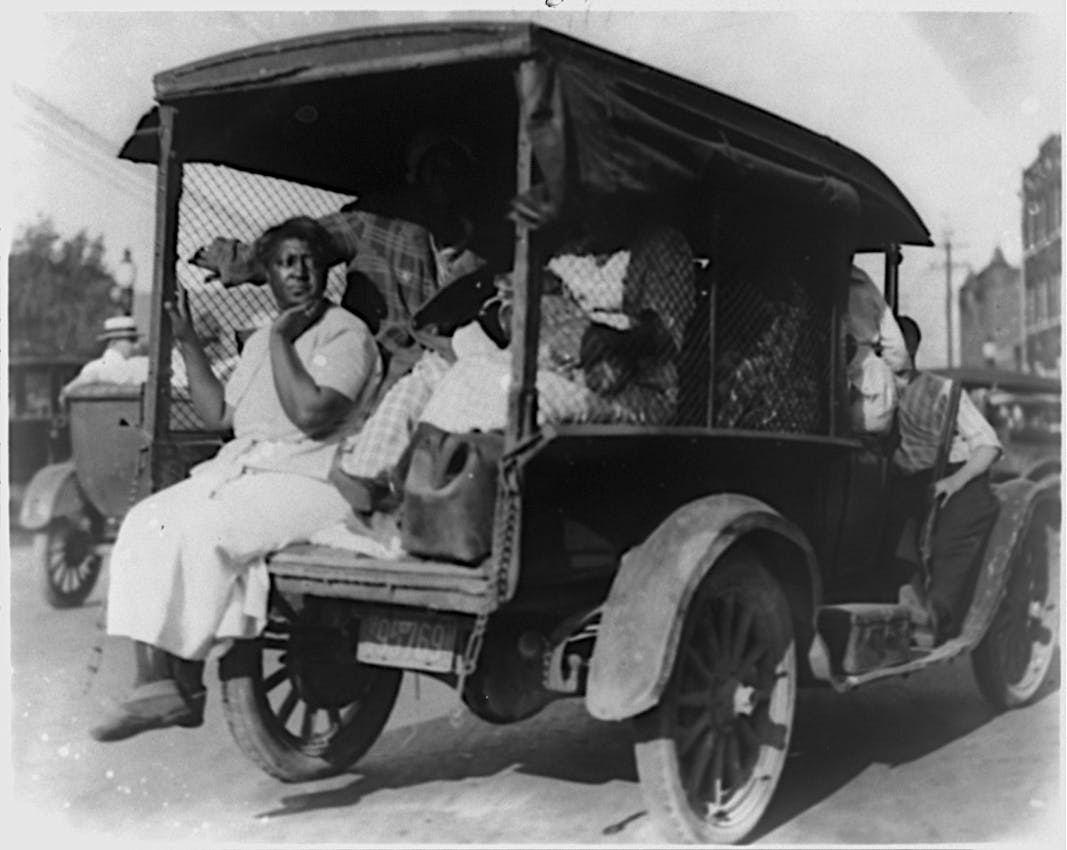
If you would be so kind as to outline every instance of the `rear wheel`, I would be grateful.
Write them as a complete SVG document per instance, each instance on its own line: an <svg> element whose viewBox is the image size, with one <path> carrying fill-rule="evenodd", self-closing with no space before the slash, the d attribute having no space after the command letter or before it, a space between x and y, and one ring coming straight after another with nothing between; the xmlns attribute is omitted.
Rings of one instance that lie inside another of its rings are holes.
<svg viewBox="0 0 1067 850"><path fill-rule="evenodd" d="M95 541L89 517L81 516L76 518L59 517L52 520L46 528L34 536L34 560L39 566L45 598L54 608L69 608L82 604L93 590L101 569L101 557L95 547Z"/></svg>
<svg viewBox="0 0 1067 850"><path fill-rule="evenodd" d="M674 670L658 705L635 720L638 742L635 749L639 778L653 817L669 842L729 843L741 840L756 826L771 798L784 766L793 722L796 688L796 660L790 609L781 588L749 549L738 547L703 580L686 615Z"/></svg>
<svg viewBox="0 0 1067 850"><path fill-rule="evenodd" d="M243 752L270 775L287 782L303 781L340 773L360 759L377 739L394 705L403 671L362 664L355 660L355 645L343 629L325 624L312 604L296 610L280 596L274 596L271 618L263 636L254 641L237 641L221 662L222 695L225 715L233 737Z"/></svg>
<svg viewBox="0 0 1067 850"><path fill-rule="evenodd" d="M1021 550L1011 564L1007 588L990 628L972 655L972 664L978 686L984 697L999 708L1013 708L1027 704L1037 697L1053 671L1053 660L1058 639L1060 571L1060 517L1058 504L1047 502L1036 509L1025 532Z"/></svg>

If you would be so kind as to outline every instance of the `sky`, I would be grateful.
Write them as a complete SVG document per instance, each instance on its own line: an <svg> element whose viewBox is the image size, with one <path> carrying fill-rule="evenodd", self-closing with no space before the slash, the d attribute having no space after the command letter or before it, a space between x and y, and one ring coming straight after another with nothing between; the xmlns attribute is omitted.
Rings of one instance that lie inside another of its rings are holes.
<svg viewBox="0 0 1067 850"><path fill-rule="evenodd" d="M484 3L468 17L530 18L740 98L827 135L868 157L896 182L931 230L938 248L907 250L902 273L902 310L922 319L929 366L945 361L945 240L953 242L953 286L987 263L998 245L1012 264L1020 263L1021 172L1036 156L1041 141L1063 127L1065 66L1062 1L878 3L879 11L839 11L844 5L754 1L741 13L721 3L684 7L659 2L652 13L635 4L574 0L532 0L522 3ZM373 6L298 13L261 2L253 12L232 1L229 12L171 4L186 11L147 12L124 6L98 12L46 6L6 16L5 73L16 86L9 103L8 233L40 216L50 216L64 236L83 228L103 236L114 264L128 245L138 265L138 287L147 287L153 236L153 169L111 159L140 116L152 106L152 74L189 61L258 42L332 29L457 14L446 5L428 3L388 14Z"/></svg>

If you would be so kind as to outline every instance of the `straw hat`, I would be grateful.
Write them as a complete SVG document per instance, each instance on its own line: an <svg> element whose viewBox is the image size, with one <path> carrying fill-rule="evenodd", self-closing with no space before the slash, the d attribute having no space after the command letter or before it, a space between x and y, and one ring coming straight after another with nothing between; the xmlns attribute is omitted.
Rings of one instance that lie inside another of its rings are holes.
<svg viewBox="0 0 1067 850"><path fill-rule="evenodd" d="M136 324L133 318L129 316L117 316L105 319L103 333L99 334L97 340L131 339L136 339L140 337Z"/></svg>

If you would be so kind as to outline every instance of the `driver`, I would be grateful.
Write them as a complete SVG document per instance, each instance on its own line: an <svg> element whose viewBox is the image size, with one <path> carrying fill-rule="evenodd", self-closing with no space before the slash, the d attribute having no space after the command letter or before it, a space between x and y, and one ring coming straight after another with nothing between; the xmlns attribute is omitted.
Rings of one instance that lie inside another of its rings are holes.
<svg viewBox="0 0 1067 850"><path fill-rule="evenodd" d="M184 361L194 406L208 428L233 431L234 437L214 458L192 469L190 477L141 501L126 514L111 556L108 601L108 633L134 639L137 668L133 690L90 730L99 741L118 741L152 728L201 725L205 700L201 676L205 656L218 640L256 637L266 622L269 581L264 556L344 519L350 506L327 479L337 442L354 431L366 413L382 372L376 344L364 321L324 299L329 236L315 220L296 217L266 231L254 246L279 310L271 325L260 329L247 340L235 370L224 387L214 375L188 314L188 304L167 305L176 343Z"/></svg>

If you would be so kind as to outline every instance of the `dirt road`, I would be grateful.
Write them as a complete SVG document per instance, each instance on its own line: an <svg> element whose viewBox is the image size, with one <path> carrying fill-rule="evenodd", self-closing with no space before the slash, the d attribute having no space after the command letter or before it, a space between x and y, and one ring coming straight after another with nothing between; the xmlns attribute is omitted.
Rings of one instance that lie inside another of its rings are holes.
<svg viewBox="0 0 1067 850"><path fill-rule="evenodd" d="M88 696L81 692L104 587L100 586L84 608L55 612L43 600L24 539L16 539L12 562L12 737L18 847L74 829L78 842L190 841L197 845L287 843L609 843L647 845L658 841L638 786L627 725L590 720L580 701L559 702L531 720L508 727L491 726L464 712L456 722L448 716L456 704L451 692L430 680L408 679L386 733L351 774L297 786L271 780L242 756L230 738L218 700L214 664L208 680L212 693L203 729L162 731L112 745L95 744L84 733L93 711L106 696L119 690L128 671L128 648L116 642ZM1031 707L998 716L981 700L966 660L901 681L886 682L847 696L824 691L802 693L786 774L754 842L760 844L998 842L1027 847L1063 847L1063 796L1059 785L1061 692L1056 688Z"/></svg>

